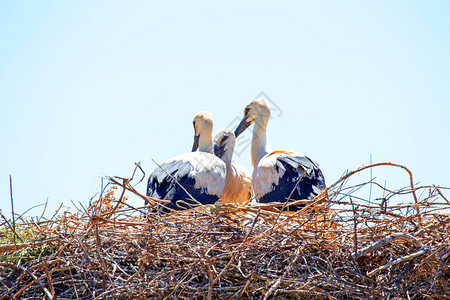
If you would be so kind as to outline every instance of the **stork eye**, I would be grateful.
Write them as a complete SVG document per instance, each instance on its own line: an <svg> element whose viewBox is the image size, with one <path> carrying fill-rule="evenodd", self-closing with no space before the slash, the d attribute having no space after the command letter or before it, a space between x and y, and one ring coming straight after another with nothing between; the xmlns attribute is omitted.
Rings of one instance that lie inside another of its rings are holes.
<svg viewBox="0 0 450 300"><path fill-rule="evenodd" d="M250 109L251 108L247 107L245 109L244 115L248 115Z"/></svg>

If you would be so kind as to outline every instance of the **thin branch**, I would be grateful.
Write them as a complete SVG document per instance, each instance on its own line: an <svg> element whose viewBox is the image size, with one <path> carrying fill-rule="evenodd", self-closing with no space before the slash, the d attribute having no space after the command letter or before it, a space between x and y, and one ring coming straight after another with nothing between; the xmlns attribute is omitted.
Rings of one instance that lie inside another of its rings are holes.
<svg viewBox="0 0 450 300"><path fill-rule="evenodd" d="M429 249L423 249L412 254L396 259L382 266L367 273L367 276L372 276L377 273L392 266L396 264L398 264L404 261L409 260L414 258L425 254L429 252Z"/></svg>
<svg viewBox="0 0 450 300"><path fill-rule="evenodd" d="M11 175L9 175L10 183L10 198L12 213L12 229L14 233L13 237L14 241L14 244L16 244L16 236L18 236L18 235L15 229L15 220L14 205L12 189L12 179Z"/></svg>
<svg viewBox="0 0 450 300"><path fill-rule="evenodd" d="M422 247L422 246L421 242L414 237L408 234L404 233L393 233L374 243L368 246L357 251L352 257L355 259L359 257L363 256L371 252L375 251L379 249L385 245L397 239L399 239L411 242L414 246L418 247Z"/></svg>
<svg viewBox="0 0 450 300"><path fill-rule="evenodd" d="M17 233L15 229L6 218L1 212L0 210L0 215L1 215L5 222L11 230L13 232L14 236L15 237L17 237L21 242L25 242L24 241ZM16 243L15 240L14 238L14 243Z"/></svg>

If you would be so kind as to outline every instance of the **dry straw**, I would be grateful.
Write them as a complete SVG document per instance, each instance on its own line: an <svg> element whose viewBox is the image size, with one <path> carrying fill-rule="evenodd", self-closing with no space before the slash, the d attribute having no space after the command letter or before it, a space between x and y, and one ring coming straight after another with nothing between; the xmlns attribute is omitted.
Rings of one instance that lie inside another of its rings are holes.
<svg viewBox="0 0 450 300"><path fill-rule="evenodd" d="M236 206L231 204L218 204L165 214L146 213L158 201L139 194L131 184L131 180L123 178L111 178L111 188L86 208L73 213L65 212L43 222L22 221L18 226L35 227L45 239L1 245L0 298L95 299L143 299L152 298L185 299L241 298L248 299L311 299L424 298L439 299L450 298L450 230L449 201L444 195L449 188L433 186L415 187L411 173L406 167L389 163L378 163L348 173L299 211L291 212L280 212L279 205ZM362 181L368 170L380 167L400 168L406 171L409 186L398 189L389 189L375 180ZM50 250L26 261L10 258L21 249L46 245ZM128 194L135 194L147 200L148 205L144 207L131 207L127 202ZM370 195L381 194L376 200L361 196L364 189L370 189Z"/></svg>

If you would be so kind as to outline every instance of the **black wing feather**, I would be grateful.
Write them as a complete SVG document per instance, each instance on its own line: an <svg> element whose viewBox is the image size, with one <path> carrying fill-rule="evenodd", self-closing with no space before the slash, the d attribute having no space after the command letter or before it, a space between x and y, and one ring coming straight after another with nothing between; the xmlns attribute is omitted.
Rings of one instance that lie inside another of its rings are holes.
<svg viewBox="0 0 450 300"><path fill-rule="evenodd" d="M273 190L260 198L259 201L263 203L274 202L286 202L288 197L289 199L296 200L312 199L322 191L326 187L324 177L322 172L316 163L311 159L305 156L279 156L276 161L275 169L278 171L283 168L285 171L284 175L279 179L278 185L273 184L272 186ZM300 208L304 205L299 205L298 208ZM294 208L292 205L290 209Z"/></svg>
<svg viewBox="0 0 450 300"><path fill-rule="evenodd" d="M213 204L219 199L217 195L212 195L208 194L201 188L195 188L195 178L191 175L194 168L190 162L178 160L167 163L163 163L161 167L157 167L148 179L147 192L147 196L148 196L158 199L169 200L172 202L161 204L160 210L167 211L167 208L178 210L189 208L188 205L179 202L177 206L177 201L181 200L192 205L198 204L194 201L190 200L191 198L186 191L196 200L203 204Z"/></svg>

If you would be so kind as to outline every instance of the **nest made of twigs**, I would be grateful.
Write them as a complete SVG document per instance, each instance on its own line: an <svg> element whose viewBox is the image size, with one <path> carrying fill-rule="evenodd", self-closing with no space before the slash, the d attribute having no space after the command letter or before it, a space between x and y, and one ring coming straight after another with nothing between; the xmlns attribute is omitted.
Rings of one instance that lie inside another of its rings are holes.
<svg viewBox="0 0 450 300"><path fill-rule="evenodd" d="M178 298L183 299L242 298L247 299L360 298L426 298L439 299L450 298L450 218L448 214L450 204L442 192L449 189L435 186L414 187L411 174L406 167L387 163L368 166L347 174L298 212L281 212L277 204L242 206L230 204L219 204L165 214L148 214L148 208L154 205L156 200L140 195L125 178L111 178L111 184L120 190L119 198L111 189L87 207L74 213L66 212L44 222L31 224L23 221L22 226L37 227L43 239L0 246L2 256L15 254L20 249L47 246L45 253L25 260L10 258L1 260L0 298L115 299ZM348 186L348 179L366 169L381 166L401 167L409 173L411 185L405 188L389 190L371 181ZM352 196L356 188L373 185L383 190L384 198L375 200ZM132 207L127 203L126 194L136 194L148 201L148 206ZM395 199L400 195L407 196L409 203L396 203Z"/></svg>

